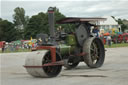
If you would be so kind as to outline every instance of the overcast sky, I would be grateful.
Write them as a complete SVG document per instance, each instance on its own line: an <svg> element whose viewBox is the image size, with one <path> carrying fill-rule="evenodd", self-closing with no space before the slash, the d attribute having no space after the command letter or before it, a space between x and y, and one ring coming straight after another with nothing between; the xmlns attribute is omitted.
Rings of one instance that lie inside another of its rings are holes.
<svg viewBox="0 0 128 85"><path fill-rule="evenodd" d="M60 11L62 13L68 17L93 17L110 16L115 16L117 18L128 19L128 0L2 0L0 4L1 14L0 16L4 19L11 21L13 20L12 16L14 13L13 9L14 10L17 7L23 7L25 9L26 13L26 15L30 16L38 14L40 12L46 12L48 7L51 6L56 6Z"/></svg>

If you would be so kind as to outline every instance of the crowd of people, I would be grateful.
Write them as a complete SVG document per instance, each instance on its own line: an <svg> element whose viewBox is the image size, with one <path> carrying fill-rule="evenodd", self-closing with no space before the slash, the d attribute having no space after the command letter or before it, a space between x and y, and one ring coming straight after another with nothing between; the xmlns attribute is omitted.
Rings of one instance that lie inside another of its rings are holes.
<svg viewBox="0 0 128 85"><path fill-rule="evenodd" d="M100 37L99 33L99 29L98 26L94 26L94 30L93 28L92 32L94 36L99 38L102 37L103 37L104 40L104 37L102 33ZM111 46L112 42L112 39L110 35L106 36L105 40L106 38L106 44L109 46Z"/></svg>
<svg viewBox="0 0 128 85"><path fill-rule="evenodd" d="M8 51L13 52L21 50L25 51L23 50L27 49L36 48L37 46L37 42L33 43L30 43L32 44L28 43L17 44L13 43L4 43L2 47L2 52ZM99 34L99 30L98 26L94 26L94 29L93 27L92 32L93 36L100 38L101 36ZM109 46L111 46L112 41L111 43L112 39L110 35L108 36L106 36L106 42L107 40L106 44ZM103 38L104 38L104 37L103 36Z"/></svg>
<svg viewBox="0 0 128 85"><path fill-rule="evenodd" d="M2 52L8 52L6 51L13 52L22 51L27 50L31 50L31 48L36 48L37 47L37 43L28 44L28 43L17 44L13 43L4 43L2 47Z"/></svg>

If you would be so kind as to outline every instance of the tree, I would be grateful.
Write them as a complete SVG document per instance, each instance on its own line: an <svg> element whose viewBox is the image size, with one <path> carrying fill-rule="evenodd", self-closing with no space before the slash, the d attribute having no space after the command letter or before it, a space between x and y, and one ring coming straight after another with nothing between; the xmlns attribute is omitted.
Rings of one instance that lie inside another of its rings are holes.
<svg viewBox="0 0 128 85"><path fill-rule="evenodd" d="M49 29L48 16L48 12L45 13L41 12L36 15L32 16L29 20L29 22L25 29L24 34L25 32L25 37L26 39L30 39L30 37L36 38L36 35L42 33L49 34ZM55 29L61 25L62 27L62 29L63 27L65 31L68 32L74 31L74 25L73 24L55 24ZM58 8L54 7L55 22L56 23L56 21L60 20L61 19L66 17L60 12Z"/></svg>
<svg viewBox="0 0 128 85"><path fill-rule="evenodd" d="M29 38L31 37L35 38L36 36L36 34L41 33L48 33L46 28L47 28L48 23L46 17L47 17L45 13L41 12L39 13L37 14L39 15L35 15L31 17L27 26L25 29L25 33L24 31L25 35L26 40L27 39L31 39Z"/></svg>
<svg viewBox="0 0 128 85"><path fill-rule="evenodd" d="M123 32L127 29L128 29L127 25L123 24L121 25L122 31Z"/></svg>
<svg viewBox="0 0 128 85"><path fill-rule="evenodd" d="M110 16L117 22L118 22L115 17L116 16Z"/></svg>
<svg viewBox="0 0 128 85"><path fill-rule="evenodd" d="M5 41L10 42L17 39L16 38L17 33L15 28L14 27L13 23L9 22L10 21L0 19L0 41Z"/></svg>
<svg viewBox="0 0 128 85"><path fill-rule="evenodd" d="M28 16L25 16L25 10L22 8L18 7L14 9L14 15L13 16L14 20L13 20L15 28L16 28L19 33L18 37L20 38L18 39L21 39L25 36L23 35L24 29L27 25L29 18Z"/></svg>
<svg viewBox="0 0 128 85"><path fill-rule="evenodd" d="M0 21L2 21L2 18L0 18Z"/></svg>
<svg viewBox="0 0 128 85"><path fill-rule="evenodd" d="M36 38L36 35L40 33L44 33L48 34L49 33L49 29L47 28L49 28L48 19L48 13L47 12L45 13L42 12L38 13L38 14L31 17L27 26L25 29L25 35L26 39L30 39L30 37ZM61 14L57 8L54 8L55 12L55 21L59 20L61 18L66 17L62 14ZM58 25L55 25L56 28Z"/></svg>
<svg viewBox="0 0 128 85"><path fill-rule="evenodd" d="M122 32L126 31L124 30L127 29L128 29L128 26L123 22L128 20L123 20L119 18L117 21L119 25L121 25Z"/></svg>
<svg viewBox="0 0 128 85"><path fill-rule="evenodd" d="M1 36L3 33L3 28L1 27L2 19L0 17L0 42L2 40L2 36Z"/></svg>
<svg viewBox="0 0 128 85"><path fill-rule="evenodd" d="M118 24L122 25L123 23L121 19L120 18L117 20Z"/></svg>
<svg viewBox="0 0 128 85"><path fill-rule="evenodd" d="M70 32L74 32L75 31L74 27L75 29L75 25L73 24L56 24L55 27L56 28L61 25L64 30L65 30L65 32L69 33ZM66 17L66 16L61 13L58 8L54 7L55 17L55 22Z"/></svg>

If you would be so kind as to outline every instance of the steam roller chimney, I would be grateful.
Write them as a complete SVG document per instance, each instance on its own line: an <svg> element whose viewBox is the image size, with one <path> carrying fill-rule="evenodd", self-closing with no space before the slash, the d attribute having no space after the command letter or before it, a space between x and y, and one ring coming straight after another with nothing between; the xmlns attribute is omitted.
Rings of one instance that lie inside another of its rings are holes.
<svg viewBox="0 0 128 85"><path fill-rule="evenodd" d="M54 8L53 7L49 7L48 10L48 16L49 28L50 36L51 40L53 40L54 42L55 35L54 22Z"/></svg>

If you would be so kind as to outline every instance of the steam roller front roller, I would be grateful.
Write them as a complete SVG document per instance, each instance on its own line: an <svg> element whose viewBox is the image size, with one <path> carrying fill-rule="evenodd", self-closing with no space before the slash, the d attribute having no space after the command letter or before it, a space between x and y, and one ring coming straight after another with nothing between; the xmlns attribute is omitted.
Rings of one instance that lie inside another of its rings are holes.
<svg viewBox="0 0 128 85"><path fill-rule="evenodd" d="M83 52L87 53L86 54L84 57L83 55L84 61L87 65L88 67L93 68L97 68L102 66L104 62L105 56L105 50L102 40L99 38L91 37L87 39L84 43L83 48Z"/></svg>
<svg viewBox="0 0 128 85"><path fill-rule="evenodd" d="M52 59L51 58L51 54L49 50L43 50L41 51L34 51L29 54L28 55L25 61L25 66L27 67L25 67L28 73L33 76L36 77L53 77L57 76L60 72L62 68L62 65L54 65L50 66L52 65L48 66L42 66L45 64L51 63ZM56 61L60 61L61 59L59 55L57 53L56 55Z"/></svg>

